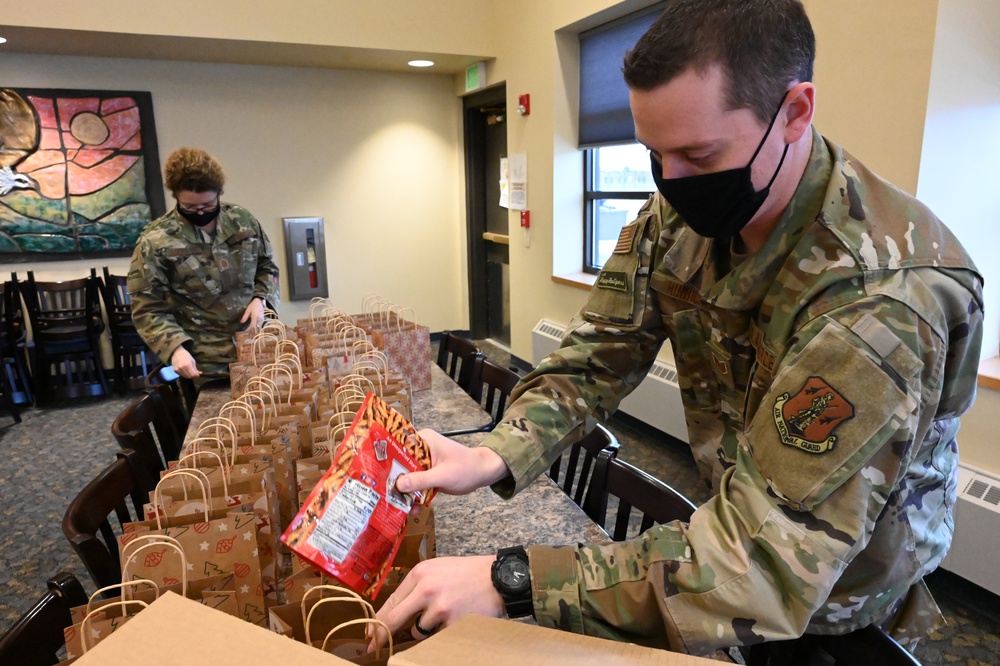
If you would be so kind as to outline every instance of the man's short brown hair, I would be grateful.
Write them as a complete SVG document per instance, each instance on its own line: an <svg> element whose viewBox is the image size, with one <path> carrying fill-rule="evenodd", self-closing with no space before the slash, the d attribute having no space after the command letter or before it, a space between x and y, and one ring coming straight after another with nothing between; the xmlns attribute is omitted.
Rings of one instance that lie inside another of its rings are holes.
<svg viewBox="0 0 1000 666"><path fill-rule="evenodd" d="M180 191L203 192L209 191L222 192L225 181L225 176L221 166L213 157L203 150L196 148L183 147L175 150L168 156L164 166L166 187L174 194Z"/></svg>
<svg viewBox="0 0 1000 666"><path fill-rule="evenodd" d="M800 0L673 0L625 58L623 72L629 88L648 91L668 82L689 69L703 72L715 64L721 65L728 80L727 104L730 109L749 108L764 125L769 122L792 82L812 81L816 37Z"/></svg>

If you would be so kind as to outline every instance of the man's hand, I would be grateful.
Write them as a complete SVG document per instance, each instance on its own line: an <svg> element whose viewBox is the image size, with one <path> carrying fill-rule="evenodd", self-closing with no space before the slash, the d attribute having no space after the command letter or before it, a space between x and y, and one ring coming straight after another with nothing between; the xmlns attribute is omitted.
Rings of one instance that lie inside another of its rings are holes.
<svg viewBox="0 0 1000 666"><path fill-rule="evenodd" d="M396 483L396 488L403 493L436 488L445 493L456 495L466 494L482 487L490 485L508 476L509 471L503 459L493 450L481 447L469 448L430 429L423 429L418 433L428 445L431 451L432 467L428 471L415 472L399 476Z"/></svg>
<svg viewBox="0 0 1000 666"><path fill-rule="evenodd" d="M192 379L201 375L201 372L197 368L195 360L188 350L180 345L173 353L171 357L171 364L175 372L185 378Z"/></svg>
<svg viewBox="0 0 1000 666"><path fill-rule="evenodd" d="M411 619L419 615L420 626L431 633L456 621L463 616L472 613L501 618L505 609L502 597L492 584L491 571L495 556L433 558L420 562L405 576L399 587L376 614L377 619L384 621L393 636ZM376 643L384 644L388 641L382 629L369 643L369 652L374 651ZM430 634L421 634L414 625L411 632L414 639L421 640Z"/></svg>
<svg viewBox="0 0 1000 666"><path fill-rule="evenodd" d="M242 323L250 322L250 327L255 329L259 328L263 323L265 318L264 307L264 303L259 297L255 297L249 303L240 321Z"/></svg>

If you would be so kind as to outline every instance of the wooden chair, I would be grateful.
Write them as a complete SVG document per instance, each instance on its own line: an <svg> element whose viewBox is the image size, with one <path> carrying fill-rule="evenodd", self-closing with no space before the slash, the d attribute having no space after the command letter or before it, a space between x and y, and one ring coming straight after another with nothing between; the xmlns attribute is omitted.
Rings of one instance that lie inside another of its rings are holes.
<svg viewBox="0 0 1000 666"><path fill-rule="evenodd" d="M59 653L65 644L63 630L72 625L70 609L87 603L88 599L79 580L72 573L62 572L47 581L48 592L29 610L12 625L0 639L0 664L23 666L54 666L60 662Z"/></svg>
<svg viewBox="0 0 1000 666"><path fill-rule="evenodd" d="M476 382L479 369L479 364L486 356L469 340L446 331L442 333L438 351L437 364L443 370L465 391L471 395Z"/></svg>
<svg viewBox="0 0 1000 666"><path fill-rule="evenodd" d="M114 361L113 377L116 391L122 393L143 387L143 379L157 363L157 359L138 333L132 320L130 299L126 288L127 276L111 274L105 265L100 290L107 318Z"/></svg>
<svg viewBox="0 0 1000 666"><path fill-rule="evenodd" d="M505 410L507 401L514 388L520 380L520 376L512 370L495 364L487 359L480 359L481 366L479 380L474 382L470 395L481 404L483 408L490 416L490 422L482 427L449 431L441 434L448 436L481 432L487 432L493 429L502 417Z"/></svg>
<svg viewBox="0 0 1000 666"><path fill-rule="evenodd" d="M99 338L104 326L99 297L99 281L93 268L89 277L57 282L36 282L32 271L28 271L28 280L23 288L24 302L30 319L32 332L32 367L35 383L36 398L74 398L108 394L108 386L101 358Z"/></svg>
<svg viewBox="0 0 1000 666"><path fill-rule="evenodd" d="M117 541L123 523L142 520L142 507L148 496L143 489L151 487L151 481L146 477L144 464L138 453L129 448L116 454L116 460L101 472L72 501L64 514L62 529L71 546L84 563L96 587L100 588L121 582L121 565ZM127 500L131 501L131 512Z"/></svg>
<svg viewBox="0 0 1000 666"><path fill-rule="evenodd" d="M111 428L114 437L122 449L131 449L137 452L145 467L147 476L154 481L159 478L161 472L166 470L168 463L178 459L182 444L177 429L170 419L170 414L159 391L150 391L143 394L127 406L114 421ZM147 492L152 491L151 487L143 490Z"/></svg>
<svg viewBox="0 0 1000 666"><path fill-rule="evenodd" d="M750 647L745 664L752 666L920 666L920 662L907 650L876 625L869 626L843 635L825 636L808 634L794 640L764 643Z"/></svg>
<svg viewBox="0 0 1000 666"><path fill-rule="evenodd" d="M617 455L620 445L614 435L603 425L597 424L594 429L555 460L548 473L549 477L578 505L582 507L586 491L591 482L594 461L599 453L606 450L612 459ZM566 463L565 473L560 481L562 462Z"/></svg>
<svg viewBox="0 0 1000 666"><path fill-rule="evenodd" d="M174 426L178 440L183 443L197 399L198 390L193 381L177 376L170 367L161 363L146 376L144 384L147 392L156 392L160 399L158 406L165 412L167 420Z"/></svg>
<svg viewBox="0 0 1000 666"><path fill-rule="evenodd" d="M600 451L595 459L595 468L583 505L584 510L594 522L606 529L609 497L614 496L618 501L618 508L611 536L613 540L620 541L636 536L650 528L655 523L665 523L675 520L688 521L697 507L680 493L665 483L636 467L614 457L608 451ZM637 532L630 529L632 508L642 517Z"/></svg>

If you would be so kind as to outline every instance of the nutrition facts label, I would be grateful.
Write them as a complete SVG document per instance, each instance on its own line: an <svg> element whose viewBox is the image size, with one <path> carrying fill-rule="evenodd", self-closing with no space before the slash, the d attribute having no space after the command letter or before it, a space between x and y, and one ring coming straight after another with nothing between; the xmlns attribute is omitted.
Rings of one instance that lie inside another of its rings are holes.
<svg viewBox="0 0 1000 666"><path fill-rule="evenodd" d="M378 503L381 496L377 491L355 479L348 478L341 489L317 522L315 529L308 539L309 544L337 563L342 563L366 526Z"/></svg>

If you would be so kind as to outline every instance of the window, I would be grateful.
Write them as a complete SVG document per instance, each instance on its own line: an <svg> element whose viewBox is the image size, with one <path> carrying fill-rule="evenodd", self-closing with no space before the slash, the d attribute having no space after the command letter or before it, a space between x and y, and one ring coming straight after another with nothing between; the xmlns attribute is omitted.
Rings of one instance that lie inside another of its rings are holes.
<svg viewBox="0 0 1000 666"><path fill-rule="evenodd" d="M584 194L585 198L585 252L584 271L597 273L610 256L623 226L632 221L655 187L651 176L648 150L640 144L634 143L626 145L609 146L587 149L585 159L586 182Z"/></svg>
<svg viewBox="0 0 1000 666"><path fill-rule="evenodd" d="M659 4L580 34L580 124L579 147L585 151L584 224L584 272L597 273L611 254L622 226L630 222L654 189L647 150L634 140L634 128L630 111L628 89L620 72L624 55L651 25L663 10L665 3Z"/></svg>

